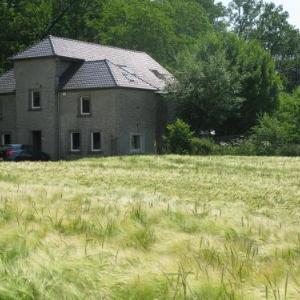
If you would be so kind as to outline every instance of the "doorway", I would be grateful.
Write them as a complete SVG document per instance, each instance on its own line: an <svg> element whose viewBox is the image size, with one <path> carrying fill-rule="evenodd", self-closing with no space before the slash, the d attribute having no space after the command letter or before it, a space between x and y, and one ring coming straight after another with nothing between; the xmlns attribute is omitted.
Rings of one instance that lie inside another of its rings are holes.
<svg viewBox="0 0 300 300"><path fill-rule="evenodd" d="M42 132L40 131L32 131L32 142L33 150L36 151L41 151L42 149Z"/></svg>

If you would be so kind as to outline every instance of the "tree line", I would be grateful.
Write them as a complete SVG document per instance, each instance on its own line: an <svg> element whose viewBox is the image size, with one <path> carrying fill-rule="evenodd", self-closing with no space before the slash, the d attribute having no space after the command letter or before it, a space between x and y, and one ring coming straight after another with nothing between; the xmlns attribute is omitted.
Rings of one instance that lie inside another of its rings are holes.
<svg viewBox="0 0 300 300"><path fill-rule="evenodd" d="M196 133L213 130L219 135L245 134L260 126L267 126L265 121L270 118L276 126L281 126L283 116L290 115L282 109L292 110L289 105L299 106L298 92L294 92L300 82L300 31L288 22L288 13L280 6L260 0L232 0L227 8L213 0L1 0L0 5L0 72L5 71L12 67L7 57L33 44L49 34L139 50L147 52L173 73L178 81L168 86L168 98L178 103L178 116L190 125ZM296 133L300 126L299 115L293 117L294 126Z"/></svg>

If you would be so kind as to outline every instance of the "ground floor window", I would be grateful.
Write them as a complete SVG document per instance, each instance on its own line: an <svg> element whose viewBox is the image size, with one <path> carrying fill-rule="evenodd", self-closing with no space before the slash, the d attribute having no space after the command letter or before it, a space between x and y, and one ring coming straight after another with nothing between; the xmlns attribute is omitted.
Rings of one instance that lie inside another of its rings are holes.
<svg viewBox="0 0 300 300"><path fill-rule="evenodd" d="M143 152L144 144L143 135L139 134L131 134L130 137L130 149L132 153L139 153Z"/></svg>
<svg viewBox="0 0 300 300"><path fill-rule="evenodd" d="M101 132L92 132L91 135L91 148L92 152L98 152L102 150L102 141Z"/></svg>
<svg viewBox="0 0 300 300"><path fill-rule="evenodd" d="M79 152L80 150L80 133L78 132L72 132L71 135L71 151L74 152Z"/></svg>
<svg viewBox="0 0 300 300"><path fill-rule="evenodd" d="M3 133L1 137L1 141L2 145L6 145L11 144L11 134L5 133Z"/></svg>

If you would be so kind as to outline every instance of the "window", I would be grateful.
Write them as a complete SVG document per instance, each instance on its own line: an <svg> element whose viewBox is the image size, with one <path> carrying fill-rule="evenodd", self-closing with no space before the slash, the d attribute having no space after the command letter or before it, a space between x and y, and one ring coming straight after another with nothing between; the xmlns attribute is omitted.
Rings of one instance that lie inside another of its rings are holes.
<svg viewBox="0 0 300 300"><path fill-rule="evenodd" d="M78 132L72 132L71 135L71 151L74 152L79 152L80 150L80 133Z"/></svg>
<svg viewBox="0 0 300 300"><path fill-rule="evenodd" d="M90 98L85 96L86 97L81 97L80 104L80 114L83 115L89 115L91 113L90 104Z"/></svg>
<svg viewBox="0 0 300 300"><path fill-rule="evenodd" d="M11 144L11 135L6 133L5 133L3 134L2 135L2 140L1 138L2 145L6 145Z"/></svg>
<svg viewBox="0 0 300 300"><path fill-rule="evenodd" d="M143 152L143 136L139 134L131 134L130 140L130 144L131 152L134 153L139 153Z"/></svg>
<svg viewBox="0 0 300 300"><path fill-rule="evenodd" d="M133 75L135 75L135 71L130 67L126 65L117 65L129 73Z"/></svg>
<svg viewBox="0 0 300 300"><path fill-rule="evenodd" d="M32 91L31 94L31 109L40 109L41 107L41 101L40 92L38 91Z"/></svg>
<svg viewBox="0 0 300 300"><path fill-rule="evenodd" d="M101 142L102 144L101 133L99 132L92 132L91 135L91 148L92 152L97 152L101 151L101 146L102 148Z"/></svg>

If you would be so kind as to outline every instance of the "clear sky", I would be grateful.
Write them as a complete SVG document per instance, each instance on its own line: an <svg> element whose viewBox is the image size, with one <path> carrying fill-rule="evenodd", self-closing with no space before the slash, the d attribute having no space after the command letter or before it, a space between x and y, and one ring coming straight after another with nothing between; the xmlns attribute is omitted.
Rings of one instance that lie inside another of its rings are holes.
<svg viewBox="0 0 300 300"><path fill-rule="evenodd" d="M300 0L275 0L271 1L273 2L277 5L282 5L284 9L284 10L288 11L288 12L290 16L290 23L294 25L298 28L300 29ZM227 4L232 0L217 0L214 2L221 2L225 5L227 6Z"/></svg>

